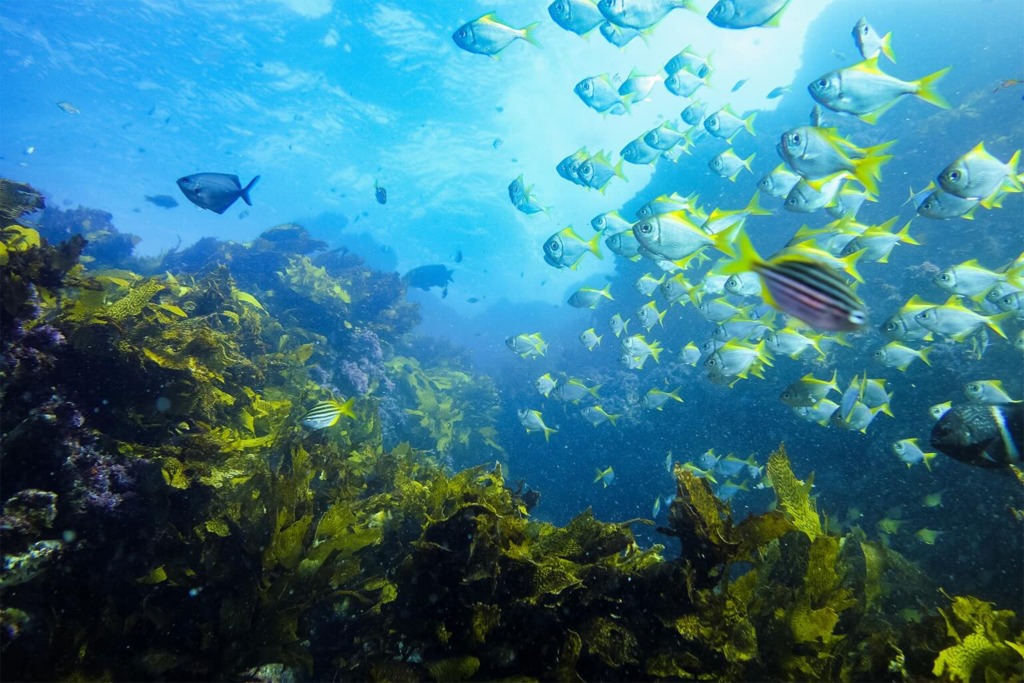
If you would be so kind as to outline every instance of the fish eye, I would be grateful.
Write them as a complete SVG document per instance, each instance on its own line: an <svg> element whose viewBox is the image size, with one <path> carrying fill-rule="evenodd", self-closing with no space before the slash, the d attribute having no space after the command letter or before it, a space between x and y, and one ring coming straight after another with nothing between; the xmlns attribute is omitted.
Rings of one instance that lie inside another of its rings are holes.
<svg viewBox="0 0 1024 683"><path fill-rule="evenodd" d="M823 89L827 88L829 82L825 79L819 79L816 84L818 88Z"/></svg>
<svg viewBox="0 0 1024 683"><path fill-rule="evenodd" d="M796 133L792 134L791 139L792 144L797 145L801 144L801 137L799 133Z"/></svg>
<svg viewBox="0 0 1024 683"><path fill-rule="evenodd" d="M949 274L947 273L943 273L939 275L939 280L943 282L947 282L951 279Z"/></svg>
<svg viewBox="0 0 1024 683"><path fill-rule="evenodd" d="M895 322L889 321L884 324L883 329L889 331L895 330L896 326Z"/></svg>
<svg viewBox="0 0 1024 683"><path fill-rule="evenodd" d="M550 252L551 251L558 251L559 249L559 245L557 241L553 240L549 241L547 246Z"/></svg>
<svg viewBox="0 0 1024 683"><path fill-rule="evenodd" d="M638 229L641 233L646 234L652 233L653 227L649 222L645 221L639 224Z"/></svg>
<svg viewBox="0 0 1024 683"><path fill-rule="evenodd" d="M870 26L866 25L862 27L861 32L863 35L867 36L869 33L869 27Z"/></svg>
<svg viewBox="0 0 1024 683"><path fill-rule="evenodd" d="M954 170L949 173L949 180L955 182L959 181L961 177L961 173L957 170Z"/></svg>

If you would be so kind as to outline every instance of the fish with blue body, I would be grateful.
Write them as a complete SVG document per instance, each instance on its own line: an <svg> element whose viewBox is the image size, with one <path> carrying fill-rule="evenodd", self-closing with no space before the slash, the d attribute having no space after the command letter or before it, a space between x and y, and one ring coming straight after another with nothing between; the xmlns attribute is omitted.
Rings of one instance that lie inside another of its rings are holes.
<svg viewBox="0 0 1024 683"><path fill-rule="evenodd" d="M222 214L240 198L248 205L253 206L249 193L260 179L258 174L243 188L237 175L204 172L186 176L179 178L176 182L178 186L187 199L201 208L206 209Z"/></svg>

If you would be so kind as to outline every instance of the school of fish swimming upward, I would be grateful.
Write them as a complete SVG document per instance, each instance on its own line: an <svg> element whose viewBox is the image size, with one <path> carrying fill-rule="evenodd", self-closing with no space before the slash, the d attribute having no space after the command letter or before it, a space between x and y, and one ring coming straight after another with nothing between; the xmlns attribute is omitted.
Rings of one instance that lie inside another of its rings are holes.
<svg viewBox="0 0 1024 683"><path fill-rule="evenodd" d="M760 180L745 208L702 207L696 194L675 193L651 198L631 219L615 209L592 218L593 237L584 238L569 225L543 242L543 258L551 267L576 270L590 254L601 258L601 242L619 258L648 263L652 270L637 280L636 289L651 300L634 312L618 311L609 318L610 329L621 345L621 363L640 370L651 357L657 363L666 346L680 344L679 361L705 368L709 381L731 387L752 376L762 378L777 356L826 361L830 348L849 344L844 335L865 329L869 315L856 289L864 282L859 265L885 262L897 244L919 244L895 217L878 225L860 224L856 215L865 201L877 201L883 166L894 157L895 140L863 149L824 122L825 110L873 124L908 95L941 108L951 107L936 86L949 67L907 82L882 71L880 59L896 64L891 32L881 35L862 17L851 32L863 61L827 72L806 86L815 103L809 123L784 132L775 148L783 162ZM680 114L628 142L618 154L582 147L558 162L555 170L565 181L602 194L609 183L626 181L622 164L653 164L707 151L709 141L755 134L755 112L744 117L727 105L712 112L696 96L711 86L712 60L686 46L653 75L633 71L622 81L606 73L587 76L571 87L584 105L603 115L628 116L659 86L686 100ZM989 269L974 260L948 266L933 281L949 298L936 304L914 295L878 328L889 341L871 352L874 363L904 371L914 360L929 364L930 344L964 344L980 357L994 332L994 343L1010 343L1024 352L1024 331L1007 340L1006 322L1024 320L1024 254ZM952 457L987 468L1021 462L1022 404L1009 397L998 380L978 380L965 386L966 405L934 405L932 445ZM1006 195L1024 190L1018 170L1019 150L1006 163L988 153L982 141L940 171L929 187L911 196L920 217L933 220L972 219L977 208L999 209ZM788 386L779 398L805 421L865 432L878 414L893 415L884 379L870 378L865 370L840 386L837 371L827 380L809 374ZM556 0L547 8L553 22L580 37L596 31L617 48L652 31L670 11L692 8L689 0ZM744 229L747 217L776 213L760 203L762 194L783 200L784 210L807 215L824 208L833 220L820 228L801 227L779 253L764 259L754 249ZM521 28L507 26L491 13L460 27L451 37L461 49L492 57L518 40L537 45L533 34L540 21ZM684 464L691 471L714 480L719 497L729 497L749 485L763 485L756 462L709 452ZM719 0L706 16L714 25L732 30L778 25L789 0ZM578 378L545 374L534 382L540 395L574 403L594 401L579 413L595 427L618 418L602 409L598 389ZM692 306L716 328L707 340L652 339L671 305ZM743 160L731 148L708 159L710 171L733 182L751 169L752 156ZM507 187L512 205L527 215L548 212L521 174ZM539 332L525 332L505 340L508 348L526 360L545 355L548 345ZM615 305L609 288L581 288L570 296L569 305L581 308ZM909 466L934 458L908 437L892 444L893 453ZM667 403L684 401L678 391L654 387L640 401L645 408L662 410ZM556 433L538 409L522 408L518 416L528 432ZM589 351L599 346L605 335L590 327L578 339ZM613 472L599 469L595 483L611 484ZM771 99L788 91L782 86L769 93Z"/></svg>

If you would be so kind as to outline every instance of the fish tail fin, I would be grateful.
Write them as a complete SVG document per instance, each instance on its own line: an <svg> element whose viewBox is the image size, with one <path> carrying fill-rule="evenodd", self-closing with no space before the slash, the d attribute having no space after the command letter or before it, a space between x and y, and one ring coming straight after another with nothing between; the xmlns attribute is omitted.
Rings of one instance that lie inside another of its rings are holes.
<svg viewBox="0 0 1024 683"><path fill-rule="evenodd" d="M545 426L544 425L543 430L546 442L549 442L549 438L551 433L557 433L557 429Z"/></svg>
<svg viewBox="0 0 1024 683"><path fill-rule="evenodd" d="M656 363L660 363L659 358L663 348L658 341L653 341L649 346L651 351L651 355L654 359Z"/></svg>
<svg viewBox="0 0 1024 683"><path fill-rule="evenodd" d="M666 310L660 312L658 316L658 321L661 326L664 327L664 325L663 320L668 311L668 308L664 309Z"/></svg>
<svg viewBox="0 0 1024 683"><path fill-rule="evenodd" d="M759 201L760 195L760 191L756 190L751 199L743 210L743 212L750 216L761 215L772 215L774 212L761 206Z"/></svg>
<svg viewBox="0 0 1024 683"><path fill-rule="evenodd" d="M923 462L930 473L931 471L931 462L936 456L937 458L937 453L933 452L923 452Z"/></svg>
<svg viewBox="0 0 1024 683"><path fill-rule="evenodd" d="M589 393L596 399L600 399L598 392L599 389L602 385L599 384L592 387L588 388Z"/></svg>
<svg viewBox="0 0 1024 683"><path fill-rule="evenodd" d="M930 362L929 357L934 347L923 347L925 348L920 349L919 354L920 359L927 365L930 366Z"/></svg>
<svg viewBox="0 0 1024 683"><path fill-rule="evenodd" d="M613 427L617 425L617 419L622 416L620 415L622 414L607 414L606 412L606 416L613 426Z"/></svg>
<svg viewBox="0 0 1024 683"><path fill-rule="evenodd" d="M876 156L868 156L861 159L854 160L854 176L865 188L871 194L878 194L878 186L877 182L881 177L881 167L893 158L892 155L880 155Z"/></svg>
<svg viewBox="0 0 1024 683"><path fill-rule="evenodd" d="M600 243L601 233L596 233L590 240L586 242L588 248L598 259L603 259L599 246Z"/></svg>
<svg viewBox="0 0 1024 683"><path fill-rule="evenodd" d="M1012 188L1015 191L1024 191L1024 186L1017 170L1021 155L1021 150L1017 149L1007 164L1008 172L1004 184L1004 189Z"/></svg>
<svg viewBox="0 0 1024 683"><path fill-rule="evenodd" d="M757 115L757 112L753 112L750 116L743 120L745 128L751 135L755 135L755 131L753 125L755 119Z"/></svg>
<svg viewBox="0 0 1024 683"><path fill-rule="evenodd" d="M339 415L344 415L352 419L356 419L356 415L354 411L355 397L351 397L338 407Z"/></svg>
<svg viewBox="0 0 1024 683"><path fill-rule="evenodd" d="M909 228L912 221L908 221L904 227L897 233L899 240L904 243L920 246L921 243L917 241L917 240L910 236L909 232Z"/></svg>
<svg viewBox="0 0 1024 683"><path fill-rule="evenodd" d="M985 319L985 324L1003 338L1007 339L1006 333L1002 330L1002 322L1017 315L1015 311L1007 311L1002 313L990 316Z"/></svg>
<svg viewBox="0 0 1024 683"><path fill-rule="evenodd" d="M837 380L838 376L837 373L837 369L834 369L833 375L831 379L829 380L828 385L831 388L835 389L837 393L843 393L839 387Z"/></svg>
<svg viewBox="0 0 1024 683"><path fill-rule="evenodd" d="M619 177L624 180L628 181L628 179L622 170L623 166L623 160L619 159L618 161L612 169L615 175Z"/></svg>
<svg viewBox="0 0 1024 683"><path fill-rule="evenodd" d="M748 171L752 173L751 163L755 157L757 153L753 153L743 161L743 165Z"/></svg>
<svg viewBox="0 0 1024 683"><path fill-rule="evenodd" d="M728 240L728 236L722 240L723 244L719 245L716 241L716 247L734 259L732 263L725 265L721 271L723 275L752 271L755 265L763 261L753 246L747 234L741 227L735 234L732 240ZM729 233L728 229L711 238L717 240L718 237ZM734 250L738 248L738 253Z"/></svg>
<svg viewBox="0 0 1024 683"><path fill-rule="evenodd" d="M890 31L881 38L881 51L891 62L895 64L897 60L896 60L892 46L892 32Z"/></svg>
<svg viewBox="0 0 1024 683"><path fill-rule="evenodd" d="M247 186L240 190L240 196L247 205L252 206L252 202L249 196L249 193L251 190L260 179L259 174L252 179Z"/></svg>
<svg viewBox="0 0 1024 683"><path fill-rule="evenodd" d="M947 67L934 73L924 77L915 82L917 88L915 94L920 98L927 102L944 109L948 109L952 106L934 87L937 82L949 72L952 67Z"/></svg>
<svg viewBox="0 0 1024 683"><path fill-rule="evenodd" d="M527 25L522 30L521 38L525 41L541 49L541 44L537 41L535 34L536 29L542 24L538 21Z"/></svg>

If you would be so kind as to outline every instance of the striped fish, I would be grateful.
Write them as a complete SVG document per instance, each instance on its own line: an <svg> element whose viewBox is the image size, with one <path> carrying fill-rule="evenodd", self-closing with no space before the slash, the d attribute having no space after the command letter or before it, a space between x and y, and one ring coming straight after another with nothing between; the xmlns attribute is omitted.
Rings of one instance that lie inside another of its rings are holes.
<svg viewBox="0 0 1024 683"><path fill-rule="evenodd" d="M723 269L722 274L755 271L763 281L762 296L766 303L818 330L831 331L851 331L861 329L867 323L867 312L864 304L840 275L828 265L796 253L778 255L767 261L760 258L745 233L741 230L734 241L740 252L735 262Z"/></svg>
<svg viewBox="0 0 1024 683"><path fill-rule="evenodd" d="M337 423L342 414L354 420L356 416L353 410L355 400L353 396L343 403L333 400L322 401L303 417L302 422L305 426L315 430L329 428Z"/></svg>
<svg viewBox="0 0 1024 683"><path fill-rule="evenodd" d="M381 186L375 181L374 187L375 189L375 196L378 203L382 205L386 204L387 200L387 192L385 188Z"/></svg>

